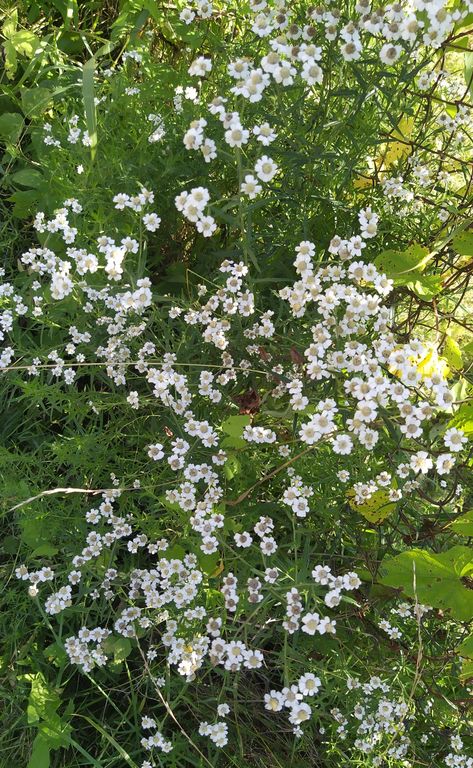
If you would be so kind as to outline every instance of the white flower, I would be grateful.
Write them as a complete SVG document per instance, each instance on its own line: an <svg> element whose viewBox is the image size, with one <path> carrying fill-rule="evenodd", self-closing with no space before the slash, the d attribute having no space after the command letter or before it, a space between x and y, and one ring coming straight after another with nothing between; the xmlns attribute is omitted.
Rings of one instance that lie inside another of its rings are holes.
<svg viewBox="0 0 473 768"><path fill-rule="evenodd" d="M155 461L162 459L164 456L163 446L159 443L148 445L148 456Z"/></svg>
<svg viewBox="0 0 473 768"><path fill-rule="evenodd" d="M302 618L302 631L310 635L314 635L318 629L320 621L319 614L315 613L306 613Z"/></svg>
<svg viewBox="0 0 473 768"><path fill-rule="evenodd" d="M197 220L196 225L197 230L205 237L211 237L216 230L217 229L217 225L214 218L208 214L207 216L203 216Z"/></svg>
<svg viewBox="0 0 473 768"><path fill-rule="evenodd" d="M212 63L210 59L201 56L194 60L191 64L187 72L192 76L204 77L207 73L211 71L212 67Z"/></svg>
<svg viewBox="0 0 473 768"><path fill-rule="evenodd" d="M395 45L388 43L383 45L380 51L380 59L383 63L387 65L391 65L395 63L399 58L401 54L402 49L400 45Z"/></svg>
<svg viewBox="0 0 473 768"><path fill-rule="evenodd" d="M419 451L412 455L410 461L410 466L414 472L419 473L426 474L433 466L433 462L426 451Z"/></svg>
<svg viewBox="0 0 473 768"><path fill-rule="evenodd" d="M274 177L278 170L278 166L274 162L272 159L265 155L264 155L255 163L255 170L256 174L261 181L267 182L271 181Z"/></svg>
<svg viewBox="0 0 473 768"><path fill-rule="evenodd" d="M453 428L449 428L445 433L444 438L444 442L447 448L454 452L462 451L463 445L467 443L467 439L463 431L459 429Z"/></svg>
<svg viewBox="0 0 473 768"><path fill-rule="evenodd" d="M271 690L269 694L265 694L264 701L265 709L275 712L282 710L284 705L284 697L282 693L275 690Z"/></svg>
<svg viewBox="0 0 473 768"><path fill-rule="evenodd" d="M304 695L312 696L318 692L321 686L320 678L311 673L305 673L299 680L298 685L300 692Z"/></svg>
<svg viewBox="0 0 473 768"><path fill-rule="evenodd" d="M253 175L247 174L244 181L241 185L240 189L242 193L247 195L250 199L254 199L262 190L261 186Z"/></svg>
<svg viewBox="0 0 473 768"><path fill-rule="evenodd" d="M312 713L311 707L307 704L303 702L298 702L293 705L290 713L289 720L292 724L297 725L308 720Z"/></svg>
<svg viewBox="0 0 473 768"><path fill-rule="evenodd" d="M321 84L323 80L323 74L322 70L318 64L314 61L307 61L303 63L303 68L301 74L302 79L306 81L310 85Z"/></svg>
<svg viewBox="0 0 473 768"><path fill-rule="evenodd" d="M353 443L351 439L348 435L338 435L332 439L332 448L335 453L342 455L347 455L351 453L353 448Z"/></svg>
<svg viewBox="0 0 473 768"><path fill-rule="evenodd" d="M150 213L144 215L142 219L146 229L151 232L155 232L160 226L161 220L156 213Z"/></svg>

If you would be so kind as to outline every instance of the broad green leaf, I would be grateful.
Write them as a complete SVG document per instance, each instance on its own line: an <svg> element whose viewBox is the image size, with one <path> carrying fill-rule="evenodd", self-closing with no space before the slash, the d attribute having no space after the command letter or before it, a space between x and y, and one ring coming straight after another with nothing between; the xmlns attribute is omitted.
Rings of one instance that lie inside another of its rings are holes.
<svg viewBox="0 0 473 768"><path fill-rule="evenodd" d="M22 89L21 94L22 107L25 117L29 118L38 116L49 108L52 102L52 93L50 89L43 87L37 87L29 89Z"/></svg>
<svg viewBox="0 0 473 768"><path fill-rule="evenodd" d="M18 20L18 8L10 9L6 14L5 19L2 26L2 33L5 38L10 38L15 32L17 28Z"/></svg>
<svg viewBox="0 0 473 768"><path fill-rule="evenodd" d="M450 421L448 425L450 427L455 427L464 431L467 436L473 435L473 404L463 403L459 408L455 415Z"/></svg>
<svg viewBox="0 0 473 768"><path fill-rule="evenodd" d="M39 187L44 180L44 178L40 171L33 169L23 169L16 172L11 178L14 183L24 187L35 188Z"/></svg>
<svg viewBox="0 0 473 768"><path fill-rule="evenodd" d="M115 664L116 663L120 663L128 657L132 650L132 644L130 638L120 637L113 637L113 636L106 639L103 644L104 651L108 654L113 654Z"/></svg>
<svg viewBox="0 0 473 768"><path fill-rule="evenodd" d="M473 510L470 510L463 515L457 518L450 524L450 528L454 530L456 534L467 536L473 536Z"/></svg>
<svg viewBox="0 0 473 768"><path fill-rule="evenodd" d="M422 299L430 300L435 296L439 294L442 289L442 279L440 275L423 275L417 271L413 273L409 273L410 275L414 274L416 278L406 283L406 287Z"/></svg>
<svg viewBox="0 0 473 768"><path fill-rule="evenodd" d="M0 139L10 144L16 143L20 137L24 122L22 115L18 113L7 113L0 115Z"/></svg>
<svg viewBox="0 0 473 768"><path fill-rule="evenodd" d="M86 124L90 140L91 158L93 161L96 153L97 141L97 128L96 115L95 94L94 79L96 64L95 56L93 57L83 65L82 91L85 113Z"/></svg>
<svg viewBox="0 0 473 768"><path fill-rule="evenodd" d="M26 768L50 768L50 749L47 742L42 734L38 733L33 743L33 747L30 759Z"/></svg>
<svg viewBox="0 0 473 768"><path fill-rule="evenodd" d="M425 260L429 253L428 249L418 244L414 243L403 251L388 250L381 253L375 258L374 263L379 272L386 274L388 278L390 278L401 284L407 282L412 281L412 271L419 272L425 267Z"/></svg>
<svg viewBox="0 0 473 768"><path fill-rule="evenodd" d="M22 30L14 33L10 36L10 41L17 53L27 56L28 58L32 58L40 42L39 38L33 33L27 30Z"/></svg>
<svg viewBox="0 0 473 768"><path fill-rule="evenodd" d="M61 702L57 691L48 684L41 673L24 676L31 682L31 689L27 709L28 724L35 724L48 746L54 749L69 745L71 728L67 722L63 721L57 711Z"/></svg>
<svg viewBox="0 0 473 768"><path fill-rule="evenodd" d="M251 423L251 419L250 415L235 415L231 416L222 423L221 427L222 431L228 435L233 438L240 438L243 433L245 427Z"/></svg>
<svg viewBox="0 0 473 768"><path fill-rule="evenodd" d="M450 613L458 621L470 621L473 617L473 591L465 580L470 577L473 567L473 551L470 547L456 546L449 550L439 554L417 549L406 551L392 558L384 558L380 571L381 575L380 582L388 586L402 589L405 594L412 598L416 596L419 601ZM414 591L414 580L416 587Z"/></svg>
<svg viewBox="0 0 473 768"><path fill-rule="evenodd" d="M14 77L18 67L17 54L15 47L11 41L7 39L3 44L4 57L5 71L9 79L12 79Z"/></svg>
<svg viewBox="0 0 473 768"><path fill-rule="evenodd" d="M199 547L197 550L197 555L199 567L205 574L210 576L216 573L218 569L219 564L221 557L220 552L216 551L215 553L209 554L205 554L201 552Z"/></svg>
<svg viewBox="0 0 473 768"><path fill-rule="evenodd" d="M13 215L18 218L24 218L28 216L32 210L35 207L38 200L38 192L31 189L27 191L18 191L11 195L7 198L10 202L14 202L15 204L12 211Z"/></svg>
<svg viewBox="0 0 473 768"><path fill-rule="evenodd" d="M455 236L452 241L452 247L455 252L463 256L473 257L473 232L464 231Z"/></svg>
<svg viewBox="0 0 473 768"><path fill-rule="evenodd" d="M473 633L463 641L457 649L459 655L473 660Z"/></svg>
<svg viewBox="0 0 473 768"><path fill-rule="evenodd" d="M39 546L31 553L31 557L53 557L59 551L58 548L50 544L46 543Z"/></svg>
<svg viewBox="0 0 473 768"><path fill-rule="evenodd" d="M239 437L232 437L228 436L221 440L220 444L223 449L227 449L242 450L248 448L248 442L243 439Z"/></svg>

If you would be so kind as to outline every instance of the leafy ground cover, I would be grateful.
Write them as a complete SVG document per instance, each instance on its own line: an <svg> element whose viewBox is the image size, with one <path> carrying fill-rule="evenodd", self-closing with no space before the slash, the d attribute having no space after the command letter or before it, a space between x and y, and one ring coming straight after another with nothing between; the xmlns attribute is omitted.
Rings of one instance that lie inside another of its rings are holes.
<svg viewBox="0 0 473 768"><path fill-rule="evenodd" d="M2 274L0 324L2 570L0 766L7 768L135 768L197 766L361 768L472 768L473 635L472 386L472 54L473 4L464 0L416 0L377 6L366 0L311 5L280 0L174 3L139 0L106 3L61 1L7 4L1 11L0 145Z"/></svg>

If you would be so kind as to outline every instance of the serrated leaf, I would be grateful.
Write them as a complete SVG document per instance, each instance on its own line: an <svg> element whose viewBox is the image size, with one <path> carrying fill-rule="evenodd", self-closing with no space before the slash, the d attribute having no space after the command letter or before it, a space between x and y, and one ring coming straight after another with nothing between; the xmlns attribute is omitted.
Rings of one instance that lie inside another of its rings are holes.
<svg viewBox="0 0 473 768"><path fill-rule="evenodd" d="M59 706L61 702L57 690L50 686L41 673L24 676L31 682L31 689L27 709L27 715L28 723L36 725L42 737L49 747L55 749L69 744L71 728L69 724L63 720L57 712Z"/></svg>

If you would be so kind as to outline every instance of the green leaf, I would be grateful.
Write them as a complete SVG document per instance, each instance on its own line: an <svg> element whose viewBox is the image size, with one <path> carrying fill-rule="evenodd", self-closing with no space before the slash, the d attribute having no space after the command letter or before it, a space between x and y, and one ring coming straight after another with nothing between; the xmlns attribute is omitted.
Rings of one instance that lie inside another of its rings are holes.
<svg viewBox="0 0 473 768"><path fill-rule="evenodd" d="M6 13L5 21L2 26L2 33L5 38L10 38L15 32L17 28L18 20L18 10L17 8L10 10Z"/></svg>
<svg viewBox="0 0 473 768"><path fill-rule="evenodd" d="M47 742L41 733L38 733L33 743L33 747L30 759L26 768L50 768L50 749Z"/></svg>
<svg viewBox="0 0 473 768"><path fill-rule="evenodd" d="M473 256L473 232L468 232L464 231L455 236L452 241L452 248L460 255L466 256L468 257Z"/></svg>
<svg viewBox="0 0 473 768"><path fill-rule="evenodd" d="M460 370L463 368L463 360L460 347L456 341L451 336L447 335L445 341L443 348L442 355L446 360L451 369Z"/></svg>
<svg viewBox="0 0 473 768"><path fill-rule="evenodd" d="M422 299L430 300L437 295L442 289L442 279L440 275L423 275L418 272L414 272L415 278L406 283L406 287Z"/></svg>
<svg viewBox="0 0 473 768"><path fill-rule="evenodd" d="M83 67L82 89L87 129L90 139L91 159L94 160L96 152L97 142L97 126L96 117L95 94L94 79L96 63L95 57L92 57Z"/></svg>
<svg viewBox="0 0 473 768"><path fill-rule="evenodd" d="M248 442L241 438L237 437L232 437L228 436L221 440L220 444L223 449L228 449L226 448L237 450L242 450L248 448Z"/></svg>
<svg viewBox="0 0 473 768"><path fill-rule="evenodd" d="M222 555L217 551L211 554L205 554L201 552L199 547L197 551L197 555L199 567L207 576L215 573Z"/></svg>
<svg viewBox="0 0 473 768"><path fill-rule="evenodd" d="M16 50L14 45L10 40L6 40L3 44L5 66L5 70L8 78L11 79L13 78L16 72L18 64Z"/></svg>
<svg viewBox="0 0 473 768"><path fill-rule="evenodd" d="M388 250L381 253L375 258L374 263L379 272L383 273L400 284L412 281L412 271L420 272L425 267L426 259L429 253L428 249L418 244L414 243L404 251Z"/></svg>
<svg viewBox="0 0 473 768"><path fill-rule="evenodd" d="M43 176L38 170L32 169L22 169L14 174L11 178L14 183L24 187L35 188L39 187L44 180Z"/></svg>
<svg viewBox="0 0 473 768"><path fill-rule="evenodd" d="M462 666L459 677L461 678L459 679L466 682L473 679L473 660L464 660Z"/></svg>
<svg viewBox="0 0 473 768"><path fill-rule="evenodd" d="M50 89L43 87L37 87L29 89L22 89L21 94L22 107L25 117L30 118L39 116L50 107L52 100L52 94Z"/></svg>
<svg viewBox="0 0 473 768"><path fill-rule="evenodd" d="M27 709L27 719L29 724L36 724L41 735L48 746L54 749L69 745L71 728L69 724L62 720L57 710L61 702L57 690L49 686L47 682L41 673L24 676L31 682L31 689Z"/></svg>
<svg viewBox="0 0 473 768"><path fill-rule="evenodd" d="M12 112L0 115L0 139L1 139L10 144L15 144L18 140L21 134L24 122L22 115L18 113L10 113Z"/></svg>
<svg viewBox="0 0 473 768"><path fill-rule="evenodd" d="M48 543L46 543L39 546L31 553L31 557L51 557L58 553L59 550L54 546Z"/></svg>
<svg viewBox="0 0 473 768"><path fill-rule="evenodd" d="M473 404L464 403L466 404L462 404L454 416L449 422L448 427L455 427L464 431L467 436L473 435Z"/></svg>
<svg viewBox="0 0 473 768"><path fill-rule="evenodd" d="M467 536L473 536L473 510L470 510L463 515L457 518L450 524L450 528L454 530L456 534Z"/></svg>
<svg viewBox="0 0 473 768"><path fill-rule="evenodd" d="M381 565L381 584L402 589L405 594L412 598L416 596L419 601L451 613L454 618L460 621L470 621L473 617L473 592L463 581L473 570L473 551L470 547L456 546L449 550L439 554L417 549L406 551L392 558L385 558ZM414 591L414 579L416 586Z"/></svg>
<svg viewBox="0 0 473 768"><path fill-rule="evenodd" d="M132 644L130 638L120 637L109 637L103 642L104 651L108 654L113 654L114 659L114 663L120 663L128 657L132 650Z"/></svg>
<svg viewBox="0 0 473 768"><path fill-rule="evenodd" d="M470 634L461 644L457 649L459 655L473 660L473 634Z"/></svg>
<svg viewBox="0 0 473 768"><path fill-rule="evenodd" d="M18 191L11 195L7 198L10 202L14 202L15 204L12 211L13 215L18 218L24 218L28 216L33 208L35 207L38 200L38 193L34 190L29 190L27 191Z"/></svg>
<svg viewBox="0 0 473 768"><path fill-rule="evenodd" d="M235 415L231 416L222 423L221 427L222 431L228 435L233 438L240 438L243 433L245 427L251 423L251 419L250 415Z"/></svg>
<svg viewBox="0 0 473 768"><path fill-rule="evenodd" d="M473 99L473 51L469 51L464 53L464 71L465 81L470 94L470 98Z"/></svg>
<svg viewBox="0 0 473 768"><path fill-rule="evenodd" d="M14 33L10 36L10 41L17 53L27 56L28 58L32 58L40 43L39 39L33 32L26 30L22 30Z"/></svg>

